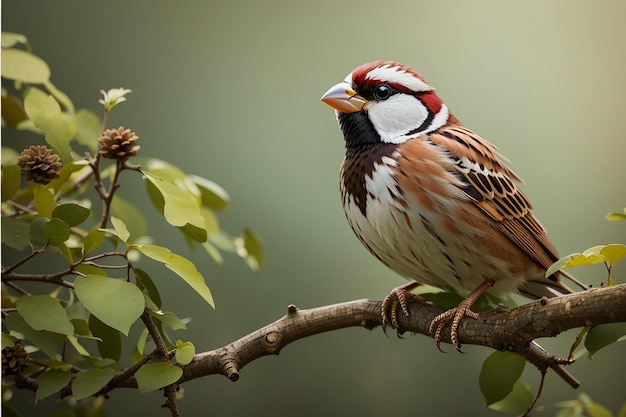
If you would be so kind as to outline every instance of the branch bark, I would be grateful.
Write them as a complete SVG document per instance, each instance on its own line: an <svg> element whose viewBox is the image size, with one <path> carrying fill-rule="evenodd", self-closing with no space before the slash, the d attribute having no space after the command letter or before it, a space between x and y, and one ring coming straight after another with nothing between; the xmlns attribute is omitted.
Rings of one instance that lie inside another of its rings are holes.
<svg viewBox="0 0 626 417"><path fill-rule="evenodd" d="M576 386L577 381L559 366L569 361L556 358L532 341L541 337L553 337L566 330L574 328L610 323L626 322L626 283L616 286L592 289L560 297L540 300L510 309L504 307L480 314L478 320L463 318L458 331L459 341L463 344L480 345L499 350L507 350L523 357L543 372L551 367L572 386ZM212 374L223 374L233 382L239 379L241 369L249 363L263 356L278 354L283 348L294 341L328 331L357 326L372 329L381 324L380 312L382 301L363 299L338 304L303 310L290 304L286 315L274 322L218 349L196 354L190 363L182 367L184 373L177 384ZM411 303L409 307L411 316L400 315L398 319L402 331L428 335L428 328L433 318L442 312L439 308L427 304ZM114 379L106 388L107 392L120 387L137 388L136 380L131 377L124 380ZM21 379L22 387L36 389L36 382ZM450 344L449 324L444 330L442 341Z"/></svg>

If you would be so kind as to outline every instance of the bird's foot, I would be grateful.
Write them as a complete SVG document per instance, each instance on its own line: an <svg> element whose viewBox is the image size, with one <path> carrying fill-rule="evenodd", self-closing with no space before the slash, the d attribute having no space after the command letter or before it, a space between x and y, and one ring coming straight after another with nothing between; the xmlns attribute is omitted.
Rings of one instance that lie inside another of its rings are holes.
<svg viewBox="0 0 626 417"><path fill-rule="evenodd" d="M471 304L465 302L465 300L456 307L440 314L434 318L429 327L429 333L433 336L437 349L443 352L440 346L442 335L442 331L447 323L452 322L450 333L450 338L451 342L457 351L461 352L461 346L458 340L458 328L461 320L465 317L469 317L474 319L478 319L478 313L473 312L470 308Z"/></svg>
<svg viewBox="0 0 626 417"><path fill-rule="evenodd" d="M442 337L442 331L447 323L452 322L450 333L450 341L457 351L461 352L461 345L458 339L458 328L462 319L467 316L474 319L478 319L478 313L474 312L470 309L477 299L490 288L494 284L493 280L489 279L484 281L462 301L457 307L440 314L434 318L429 327L429 333L433 336L437 350L442 351L440 345Z"/></svg>
<svg viewBox="0 0 626 417"><path fill-rule="evenodd" d="M387 334L386 331L387 325L391 325L394 328L398 329L398 310L401 310L405 316L409 316L408 302L413 301L421 303L425 303L424 298L416 294L409 292L420 285L420 283L416 281L411 281L401 286L394 288L386 298L383 301L381 309L381 322L384 333ZM398 332L398 336L400 337L400 332Z"/></svg>

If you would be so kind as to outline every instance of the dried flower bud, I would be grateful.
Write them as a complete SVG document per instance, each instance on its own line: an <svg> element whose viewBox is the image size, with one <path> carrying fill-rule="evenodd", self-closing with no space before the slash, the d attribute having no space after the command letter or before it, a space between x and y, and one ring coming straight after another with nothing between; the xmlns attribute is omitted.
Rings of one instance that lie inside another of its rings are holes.
<svg viewBox="0 0 626 417"><path fill-rule="evenodd" d="M46 146L37 145L33 145L23 151L19 157L18 162L22 173L27 181L32 181L41 184L48 184L51 180L59 177L59 172L63 166L58 155L52 153L53 151Z"/></svg>
<svg viewBox="0 0 626 417"><path fill-rule="evenodd" d="M2 349L1 357L2 367L2 375L20 374L27 365L28 357L28 353L18 341L14 346L9 346Z"/></svg>
<svg viewBox="0 0 626 417"><path fill-rule="evenodd" d="M131 157L136 156L140 146L136 145L135 142L138 138L135 133L130 130L120 127L117 129L109 129L103 132L102 136L99 139L100 147L99 152L103 157L111 159L126 160Z"/></svg>

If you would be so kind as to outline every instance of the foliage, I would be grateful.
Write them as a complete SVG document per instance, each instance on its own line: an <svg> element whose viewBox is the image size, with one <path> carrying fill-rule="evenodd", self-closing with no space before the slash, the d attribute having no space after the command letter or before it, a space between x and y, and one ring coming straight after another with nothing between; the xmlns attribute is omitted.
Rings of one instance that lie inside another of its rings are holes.
<svg viewBox="0 0 626 417"><path fill-rule="evenodd" d="M179 340L172 342L168 333L186 328L185 321L172 312L162 310L163 301L157 283L140 265L151 260L158 262L188 285L211 306L215 307L214 298L202 274L190 260L152 242L144 216L132 201L127 201L116 195L122 173L141 176L149 199L165 221L180 231L191 248L198 245L218 264L223 263L222 251L236 252L255 271L263 264L263 251L256 235L247 228L238 236L233 236L220 228L215 212L229 208L229 196L219 185L207 179L186 173L170 163L156 158L134 157L138 150L137 135L127 129L106 129L109 112L125 101L131 90L122 88L103 91L100 103L104 108L102 120L90 109L76 109L69 98L51 83L49 66L33 53L25 36L6 32L2 36L2 81L12 82L2 94L2 121L7 130L33 132L33 142L39 134L44 137L45 145L32 146L19 155L20 150L2 148L2 244L23 253L21 260L2 269L2 349L10 349L22 342L28 354L27 368L13 377L16 381L34 379L37 383L35 403L54 394L79 400L106 393L106 386L116 375L135 376L141 393L169 386L173 389L183 370L175 364L188 364L196 353L192 342ZM57 272L23 273L19 269L39 262L44 257L61 259L64 266ZM130 357L124 357L121 336L139 323L145 327Z"/></svg>

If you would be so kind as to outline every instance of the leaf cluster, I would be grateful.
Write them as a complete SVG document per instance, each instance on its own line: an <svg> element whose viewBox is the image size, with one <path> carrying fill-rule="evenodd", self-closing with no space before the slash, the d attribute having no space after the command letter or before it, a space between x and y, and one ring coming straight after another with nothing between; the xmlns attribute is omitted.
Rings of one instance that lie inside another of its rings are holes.
<svg viewBox="0 0 626 417"><path fill-rule="evenodd" d="M121 174L140 176L145 188L145 196L168 223L182 233L190 248L200 247L218 264L224 263L223 252L232 252L239 256L255 271L263 265L263 249L254 232L245 228L239 236L233 236L220 227L216 212L227 209L230 203L227 191L211 180L187 173L167 161L148 157L106 160L99 151L99 139L105 129L109 112L125 100L131 89L113 89L104 92L102 118L90 109L76 109L71 100L50 81L51 72L45 61L34 55L25 35L2 33L2 75L3 83L2 106L3 136L19 131L32 132L32 141L42 141L58 155L63 163L57 178L46 184L25 181L17 165L20 149L2 148L2 244L23 254L15 264L2 266L2 349L10 348L20 341L28 353L28 365L22 373L14 376L14 382L4 386L6 391L26 381L36 385L35 403L54 394L63 398L86 399L97 394L106 395L112 384L134 376L141 393L165 387L173 391L182 371L179 365L187 365L195 355L193 342L170 339L170 332L185 329L188 321L163 308L164 301L157 282L141 266L148 260L156 261L188 285L210 306L215 307L214 298L203 275L189 259L153 242L146 220L136 201L125 200L116 193L122 182ZM143 327L129 357L124 357L122 346L134 325ZM38 273L22 273L27 266L51 262L64 265L57 271L44 270Z"/></svg>

